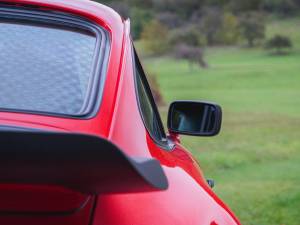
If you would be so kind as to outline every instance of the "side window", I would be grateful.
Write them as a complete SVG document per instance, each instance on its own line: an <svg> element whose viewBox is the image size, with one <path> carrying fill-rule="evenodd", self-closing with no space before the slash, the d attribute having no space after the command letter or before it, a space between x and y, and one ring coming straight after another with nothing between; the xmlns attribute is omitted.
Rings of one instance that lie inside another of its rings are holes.
<svg viewBox="0 0 300 225"><path fill-rule="evenodd" d="M134 50L134 57L136 82L137 94L138 98L139 106L145 125L153 139L160 144L167 144L166 134L165 134L161 120L155 103L148 83L142 67L137 56L136 52Z"/></svg>

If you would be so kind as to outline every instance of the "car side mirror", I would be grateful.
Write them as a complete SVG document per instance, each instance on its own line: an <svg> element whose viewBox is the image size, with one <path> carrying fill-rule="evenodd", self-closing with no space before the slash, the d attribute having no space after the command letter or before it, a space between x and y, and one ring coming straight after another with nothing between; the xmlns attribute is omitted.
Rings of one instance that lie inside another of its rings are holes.
<svg viewBox="0 0 300 225"><path fill-rule="evenodd" d="M217 135L220 131L222 118L222 111L220 106L212 103L201 102L189 101L174 101L170 106L168 116L168 128L170 132L180 134L194 136L213 136Z"/></svg>

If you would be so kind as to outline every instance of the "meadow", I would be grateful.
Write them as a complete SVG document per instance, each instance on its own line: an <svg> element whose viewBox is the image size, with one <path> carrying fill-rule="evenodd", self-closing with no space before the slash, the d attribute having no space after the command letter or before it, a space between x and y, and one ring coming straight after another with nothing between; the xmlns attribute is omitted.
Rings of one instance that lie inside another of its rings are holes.
<svg viewBox="0 0 300 225"><path fill-rule="evenodd" d="M167 104L176 99L191 99L211 101L219 103L223 109L223 127L220 135L212 138L182 137L183 144L190 149L199 162L207 178L213 178L216 183L214 190L232 209L240 219L243 225L300 225L300 219L300 29L300 19L269 21L267 32L268 38L277 33L290 36L294 44L291 54L278 56L272 55L260 48L251 49L244 47L218 47L206 49L206 58L209 64L209 69L202 69L195 66L191 72L187 61L177 61L169 57L163 57L147 58L143 60L147 70L156 75L164 98ZM160 109L165 122L167 106Z"/></svg>

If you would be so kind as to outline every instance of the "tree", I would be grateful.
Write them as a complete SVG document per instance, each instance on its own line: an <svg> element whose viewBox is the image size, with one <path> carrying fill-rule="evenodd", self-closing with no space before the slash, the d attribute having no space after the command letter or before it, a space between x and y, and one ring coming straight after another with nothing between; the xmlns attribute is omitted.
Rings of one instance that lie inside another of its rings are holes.
<svg viewBox="0 0 300 225"><path fill-rule="evenodd" d="M203 52L202 48L193 46L189 46L185 44L181 44L175 48L175 56L177 59L181 59L189 61L190 67L192 69L194 64L197 64L203 68L207 68L208 66L204 59Z"/></svg>
<svg viewBox="0 0 300 225"><path fill-rule="evenodd" d="M287 49L291 49L293 45L292 44L291 40L288 37L280 35L275 35L275 36L267 41L265 47L267 49L275 49L277 55L278 54L282 54L285 52L282 50Z"/></svg>
<svg viewBox="0 0 300 225"><path fill-rule="evenodd" d="M124 19L130 18L131 22L132 36L134 40L140 39L141 33L142 32L145 25L151 21L153 17L152 4L152 0L142 0L144 1L136 0L94 0L102 4L108 5L108 6L112 8L120 14Z"/></svg>
<svg viewBox="0 0 300 225"><path fill-rule="evenodd" d="M241 35L247 40L248 44L249 47L253 47L255 43L256 40L263 39L265 36L265 25L263 17L259 13L251 12L252 13L248 13L240 19L240 25Z"/></svg>
<svg viewBox="0 0 300 225"><path fill-rule="evenodd" d="M192 13L196 10L201 9L205 1L206 0L152 0L153 6L156 11L162 12L166 12L166 11L175 13L184 19L188 19Z"/></svg>
<svg viewBox="0 0 300 225"><path fill-rule="evenodd" d="M185 44L190 46L201 47L205 46L206 44L205 38L200 31L198 27L194 25L189 25L191 26L186 26L175 29L172 30L169 34L169 42L172 46L176 46L181 44Z"/></svg>
<svg viewBox="0 0 300 225"><path fill-rule="evenodd" d="M232 10L233 12L237 13L241 12L254 11L258 11L262 8L261 7L263 0L230 0L230 2L228 2L228 8ZM273 1L275 0L270 0Z"/></svg>
<svg viewBox="0 0 300 225"><path fill-rule="evenodd" d="M145 26L151 21L153 17L152 13L148 10L140 9L142 8L133 7L130 12L130 16L132 24L132 33L133 39L135 39L136 40L141 38L141 34L143 31Z"/></svg>
<svg viewBox="0 0 300 225"><path fill-rule="evenodd" d="M198 31L204 36L206 40L206 44L210 46L218 44L225 45L229 45L236 44L240 37L239 25L239 21L237 17L233 14L229 12L223 10L222 8L214 6L210 6L212 7L207 7L202 10L194 12L191 18L189 23L193 24L195 28L197 27Z"/></svg>
<svg viewBox="0 0 300 225"><path fill-rule="evenodd" d="M262 8L266 11L270 12L277 13L284 16L289 16L300 10L299 9L300 4L299 0L263 0L262 4Z"/></svg>
<svg viewBox="0 0 300 225"><path fill-rule="evenodd" d="M155 18L161 23L164 25L169 29L175 29L183 25L184 23L184 22L177 14L169 12L160 12L162 13L158 13Z"/></svg>
<svg viewBox="0 0 300 225"><path fill-rule="evenodd" d="M219 31L220 31L222 27L223 17L223 13L221 9L213 7L214 8L209 7L204 10L202 14L198 12L199 13L195 12L192 19L194 22L199 21L200 21L200 28L201 32L205 35L207 44L209 45L213 45L217 43L217 35Z"/></svg>
<svg viewBox="0 0 300 225"><path fill-rule="evenodd" d="M217 33L216 38L218 43L224 45L232 45L237 43L240 37L239 24L238 18L234 15L232 13L226 12L225 12L223 16L222 25L220 29Z"/></svg>
<svg viewBox="0 0 300 225"><path fill-rule="evenodd" d="M145 26L143 31L141 35L141 39L148 54L157 55L165 53L168 49L169 45L168 44L168 29L158 21L153 19L150 23Z"/></svg>
<svg viewBox="0 0 300 225"><path fill-rule="evenodd" d="M127 18L130 16L130 12L129 5L127 3L123 2L112 1L112 2L107 3L108 5L109 6L115 10L117 12L124 18L126 19Z"/></svg>

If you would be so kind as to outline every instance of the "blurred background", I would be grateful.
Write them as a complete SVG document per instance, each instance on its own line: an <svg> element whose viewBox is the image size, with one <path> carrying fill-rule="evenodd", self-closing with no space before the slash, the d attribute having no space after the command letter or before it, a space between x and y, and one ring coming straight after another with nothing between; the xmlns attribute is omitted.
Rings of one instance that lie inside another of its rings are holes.
<svg viewBox="0 0 300 225"><path fill-rule="evenodd" d="M147 73L155 97L165 123L168 104L175 99L193 99L217 102L222 106L224 113L224 122L221 134L214 138L200 138L182 137L183 144L191 150L201 164L207 178L213 178L216 182L215 192L232 208L243 224L267 225L300 225L300 0L142 0L126 0L120 1L98 0L100 2L110 6L126 18L131 18L133 39Z"/></svg>

